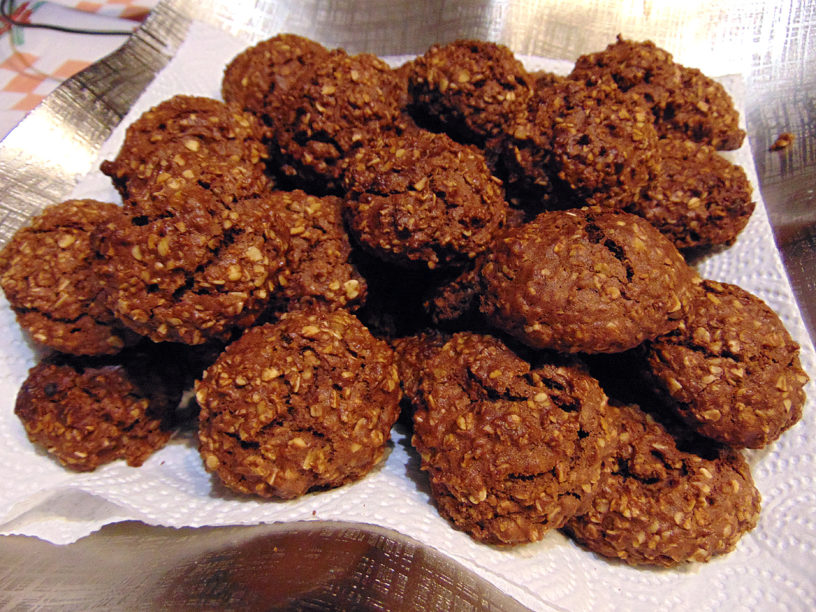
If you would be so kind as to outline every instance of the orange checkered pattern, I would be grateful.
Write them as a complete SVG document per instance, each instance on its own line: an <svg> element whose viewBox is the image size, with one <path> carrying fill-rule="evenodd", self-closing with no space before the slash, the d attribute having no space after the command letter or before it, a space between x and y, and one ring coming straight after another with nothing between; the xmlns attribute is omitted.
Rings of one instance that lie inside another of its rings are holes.
<svg viewBox="0 0 816 612"><path fill-rule="evenodd" d="M60 33L41 29L10 28L7 23L0 22L0 139L61 82L117 48L124 41L124 37L98 36ZM50 23L80 28L130 30L145 18L157 0L110 0L95 2L71 0L54 0L47 2L40 1L14 2L14 18L23 22Z"/></svg>

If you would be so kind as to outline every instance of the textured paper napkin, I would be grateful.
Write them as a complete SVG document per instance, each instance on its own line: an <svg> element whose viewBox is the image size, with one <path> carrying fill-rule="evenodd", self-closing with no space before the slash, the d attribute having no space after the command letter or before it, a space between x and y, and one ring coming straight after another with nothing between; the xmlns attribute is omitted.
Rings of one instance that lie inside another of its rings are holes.
<svg viewBox="0 0 816 612"><path fill-rule="evenodd" d="M6 302L0 303L0 325L6 345L0 360L0 466L3 482L0 494L0 533L33 535L58 544L70 543L109 523L131 519L169 527L252 524L281 521L323 519L372 523L396 530L434 547L482 575L527 606L536 609L606 610L647 608L700 610L789 608L816 609L816 587L812 573L816 563L816 425L813 398L808 402L802 421L767 450L747 454L764 501L759 527L742 539L736 551L711 562L672 570L639 570L598 558L574 545L558 532L549 533L542 542L506 549L478 544L440 518L430 500L426 479L404 431L395 428L386 462L359 483L285 502L269 501L233 495L204 471L192 433L182 433L139 468L130 468L120 461L86 474L71 473L28 442L22 427L12 411L17 390L38 353L18 329ZM735 283L761 297L777 312L801 347L804 366L814 379L816 359L779 258L761 200L748 226L734 246L697 266L703 277ZM221 69L246 44L210 27L195 23L176 57L156 79L102 149L100 160L113 158L121 143L125 127L149 107L178 93L219 97ZM76 188L74 196L120 201L107 178L94 171ZM528 68L568 72L568 63L524 57ZM744 166L756 186L756 178L748 144L728 157ZM739 103L739 79L725 79L725 83ZM816 396L812 383L807 388L810 398Z"/></svg>

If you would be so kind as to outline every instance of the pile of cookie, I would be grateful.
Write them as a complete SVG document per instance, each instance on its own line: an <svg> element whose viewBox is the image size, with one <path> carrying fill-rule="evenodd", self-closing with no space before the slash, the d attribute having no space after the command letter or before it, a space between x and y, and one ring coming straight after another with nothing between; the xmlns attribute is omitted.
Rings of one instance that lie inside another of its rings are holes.
<svg viewBox="0 0 816 612"><path fill-rule="evenodd" d="M57 351L32 369L17 398L16 410L30 438L68 467L83 471L120 458L137 467L187 419L197 423L200 456L206 469L232 491L285 500L361 479L382 460L393 424L401 418L409 428L441 516L480 542L509 545L539 540L550 529L562 529L592 551L633 564L670 566L727 552L759 519L760 497L740 449L766 447L801 418L806 377L798 361L798 347L770 307L738 286L701 279L689 262L712 249L728 248L755 208L745 173L716 152L740 147L744 137L732 101L719 84L649 43L619 39L605 50L579 58L571 74L529 73L505 46L468 39L434 47L395 70L371 54L353 55L284 33L255 45L234 58L223 73L222 100L178 95L155 106L130 125L118 155L100 167L123 197L123 205L76 199L46 208L0 252L0 283L21 325L34 340ZM193 387L195 410L179 409L182 391Z"/></svg>

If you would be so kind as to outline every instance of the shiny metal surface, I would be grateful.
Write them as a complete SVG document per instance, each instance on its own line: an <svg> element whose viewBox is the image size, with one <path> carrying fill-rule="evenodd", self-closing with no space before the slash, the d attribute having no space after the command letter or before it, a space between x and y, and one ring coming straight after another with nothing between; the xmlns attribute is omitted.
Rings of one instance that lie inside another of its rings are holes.
<svg viewBox="0 0 816 612"><path fill-rule="evenodd" d="M109 526L93 536L65 548L24 537L4 537L2 558L14 561L14 569L0 571L0 605L1 609L122 610L147 609L190 610L214 609L267 610L483 610L522 611L526 608L465 568L429 548L394 531L368 525L330 522L306 522L235 528L170 529L127 523Z"/></svg>
<svg viewBox="0 0 816 612"><path fill-rule="evenodd" d="M746 77L747 124L762 191L780 249L812 338L816 337L816 27L816 2L787 0L710 0L619 2L612 0L543 1L445 0L289 0L248 2L165 0L124 48L65 83L0 144L0 245L41 206L64 198L79 176L89 171L95 152L131 104L182 41L190 18L204 19L252 42L278 30L306 33L326 44L386 55L422 52L430 43L471 36L507 42L516 52L572 60L582 53L603 48L619 31L632 38L649 38L674 53L677 60L690 65L706 65L709 73L741 73ZM301 601L303 608L342 607L360 609L519 609L519 605L451 561L398 535L378 528L315 524L173 531L131 523L109 527L68 547L56 547L30 538L0 537L0 603L4 608L55 609L285 607ZM767 151L783 130L796 135L794 145L780 152Z"/></svg>

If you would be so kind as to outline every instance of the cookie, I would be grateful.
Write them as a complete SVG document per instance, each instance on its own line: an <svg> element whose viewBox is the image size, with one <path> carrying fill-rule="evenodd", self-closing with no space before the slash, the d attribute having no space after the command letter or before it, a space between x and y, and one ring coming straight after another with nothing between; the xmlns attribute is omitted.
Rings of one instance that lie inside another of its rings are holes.
<svg viewBox="0 0 816 612"><path fill-rule="evenodd" d="M415 334L392 339L390 344L394 351L397 368L404 400L403 404L410 404L418 395L422 374L431 358L442 348L451 336L433 327Z"/></svg>
<svg viewBox="0 0 816 612"><path fill-rule="evenodd" d="M58 351L79 355L115 354L139 338L119 323L105 302L102 286L99 281L94 249L91 244L91 236L97 226L117 215L120 210L117 205L90 200L69 200L45 208L26 226L20 229L0 253L0 284L21 326L34 340Z"/></svg>
<svg viewBox="0 0 816 612"><path fill-rule="evenodd" d="M611 444L609 437L614 428L605 418L606 398L595 380L577 366L545 362L531 365L494 337L464 332L456 334L426 364L415 405L413 445L421 455L421 467L429 476L433 498L441 515L478 541L497 544L515 544L540 540L548 530L561 527L573 514L587 510L600 476L601 464Z"/></svg>
<svg viewBox="0 0 816 612"><path fill-rule="evenodd" d="M674 242L678 249L701 251L715 246L732 244L747 224L756 205L752 198L752 188L743 169L720 156L712 147L685 140L663 139L658 142L660 170L643 197L633 203L629 210L646 219Z"/></svg>
<svg viewBox="0 0 816 612"><path fill-rule="evenodd" d="M262 140L261 125L255 117L236 106L229 106L220 101L204 97L177 95L159 104L143 114L127 128L124 140L115 160L102 162L101 171L110 177L126 204L137 205L147 213L157 213L154 201L166 191L174 192L191 185L198 185L210 191L218 201L226 203L263 193L270 185L265 163L267 152Z"/></svg>
<svg viewBox="0 0 816 612"><path fill-rule="evenodd" d="M528 224L506 231L486 256L481 272L482 291L479 308L489 324L509 334L531 347L565 352L608 353L625 351L675 328L688 310L697 277L671 242L642 218L628 213L581 209L543 212Z"/></svg>
<svg viewBox="0 0 816 612"><path fill-rule="evenodd" d="M302 74L328 55L329 51L320 44L310 39L293 34L283 33L262 41L246 49L231 60L224 70L221 87L222 97L228 103L234 103L244 110L255 115L268 127L273 129L278 114L279 100L285 91L296 85Z"/></svg>
<svg viewBox="0 0 816 612"><path fill-rule="evenodd" d="M531 82L523 66L506 46L490 42L474 40L459 40L443 45L435 44L414 61L409 83L413 113L438 124L456 139L477 144L501 133L525 111L532 93Z"/></svg>
<svg viewBox="0 0 816 612"><path fill-rule="evenodd" d="M297 83L288 89L281 97L279 114L271 145L281 171L297 186L314 193L340 192L345 158L385 132L396 128L401 114L397 95L398 83L390 67L374 55L368 54L349 55L344 50L332 50L329 55L300 75Z"/></svg>
<svg viewBox="0 0 816 612"><path fill-rule="evenodd" d="M671 567L692 561L703 562L732 550L742 536L756 526L760 511L760 495L755 486L747 463L739 453L726 447L700 446L679 447L671 433L635 405L621 406L609 405L609 413L619 429L618 440L611 457L605 461L602 480L588 511L569 520L563 530L592 552L637 566L645 565Z"/></svg>
<svg viewBox="0 0 816 612"><path fill-rule="evenodd" d="M164 214L149 216L127 208L99 228L95 235L95 244L100 257L99 272L106 289L106 303L119 319L132 330L157 342L171 341L189 344L200 344L212 339L227 340L236 328L248 326L263 312L279 285L279 273L283 268L287 241L281 230L282 224L269 198L255 198L234 203L228 208L213 204L211 191L196 186L190 186L172 193L162 207Z"/></svg>
<svg viewBox="0 0 816 612"><path fill-rule="evenodd" d="M674 331L658 338L649 346L647 375L687 424L701 434L735 447L762 448L775 440L801 418L805 397L803 388L808 379L799 362L799 347L792 339L777 315L760 299L735 285L705 280L695 294L693 310Z"/></svg>
<svg viewBox="0 0 816 612"><path fill-rule="evenodd" d="M408 134L385 138L359 151L349 159L345 180L346 189L345 208L349 231L362 247L383 260L405 267L448 267L467 262L486 249L497 231L503 227L507 208L498 180L491 175L481 153L474 148L457 143L445 135L424 131L417 131Z"/></svg>
<svg viewBox="0 0 816 612"><path fill-rule="evenodd" d="M272 498L292 499L311 491L335 487L363 478L383 457L391 427L398 416L400 392L393 352L385 342L375 339L354 316L343 310L329 311L294 311L283 315L278 322L251 328L209 367L196 385L196 397L201 407L199 426L200 453L207 470L214 473L230 490Z"/></svg>
<svg viewBox="0 0 816 612"><path fill-rule="evenodd" d="M660 135L708 144L716 149L738 149L744 141L745 133L739 126L739 116L731 98L722 86L696 69L688 68L676 63L668 52L655 46L651 41L635 42L620 37L603 51L579 57L569 78L581 81L607 76L612 78L621 90L633 93L641 98L650 106L655 117L655 125Z"/></svg>
<svg viewBox="0 0 816 612"><path fill-rule="evenodd" d="M45 449L63 465L76 471L92 471L101 465L123 458L129 466L137 467L170 439L174 422L173 412L181 398L181 389L163 374L164 363L160 355L148 349L130 349L114 357L78 357L57 355L33 367L17 395L15 413L21 421L31 442Z"/></svg>
<svg viewBox="0 0 816 612"><path fill-rule="evenodd" d="M319 197L310 195L300 190L288 191L275 191L270 193L268 199L279 215L283 224L282 231L288 233L289 248L286 257L286 273L280 276L281 285L276 299L283 302L284 308L307 304L332 308L346 308L353 311L365 303L368 285L352 261L352 246L343 222L343 203L340 198L332 196Z"/></svg>

